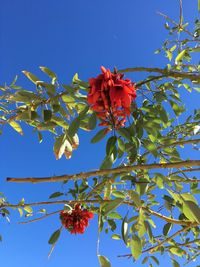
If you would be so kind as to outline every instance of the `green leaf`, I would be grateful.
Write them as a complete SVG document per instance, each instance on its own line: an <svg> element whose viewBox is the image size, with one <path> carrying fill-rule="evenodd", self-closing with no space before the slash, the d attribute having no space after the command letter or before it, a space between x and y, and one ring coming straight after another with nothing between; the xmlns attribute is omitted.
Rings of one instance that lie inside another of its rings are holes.
<svg viewBox="0 0 200 267"><path fill-rule="evenodd" d="M8 122L11 127L21 135L23 135L23 131L20 125L20 124L15 121L11 121L9 122Z"/></svg>
<svg viewBox="0 0 200 267"><path fill-rule="evenodd" d="M23 209L22 208L18 208L18 210L21 218L23 215Z"/></svg>
<svg viewBox="0 0 200 267"><path fill-rule="evenodd" d="M150 152L155 156L153 157L157 157L158 152L157 154L157 148L155 144L149 140L143 140L144 147Z"/></svg>
<svg viewBox="0 0 200 267"><path fill-rule="evenodd" d="M141 240L137 235L133 235L130 241L131 252L134 259L137 260L140 256L142 252L142 245Z"/></svg>
<svg viewBox="0 0 200 267"><path fill-rule="evenodd" d="M48 242L50 245L51 243L51 245L56 243L60 236L60 234L61 230L59 229L55 231L51 236Z"/></svg>
<svg viewBox="0 0 200 267"><path fill-rule="evenodd" d="M182 114L185 110L185 107L183 106L176 105L178 104L171 100L169 101L172 108L176 116L178 116Z"/></svg>
<svg viewBox="0 0 200 267"><path fill-rule="evenodd" d="M54 154L57 160L60 159L67 149L68 152L72 152L73 149L71 143L67 140L65 135L60 135L62 136L57 137L55 142L54 145Z"/></svg>
<svg viewBox="0 0 200 267"><path fill-rule="evenodd" d="M90 130L91 130L95 129L97 121L96 115L94 112L89 118L89 120L88 125Z"/></svg>
<svg viewBox="0 0 200 267"><path fill-rule="evenodd" d="M185 48L184 50L183 50L179 53L175 59L175 63L177 64L178 62L182 60L186 52Z"/></svg>
<svg viewBox="0 0 200 267"><path fill-rule="evenodd" d="M52 83L53 83L57 80L57 76L56 75L53 71L46 67L42 66L39 67L39 68L52 79Z"/></svg>
<svg viewBox="0 0 200 267"><path fill-rule="evenodd" d="M89 84L88 83L83 81L79 79L78 74L79 73L75 73L75 74L72 80L75 85L79 85L79 88L80 86L83 90L84 89L88 90Z"/></svg>
<svg viewBox="0 0 200 267"><path fill-rule="evenodd" d="M50 121L52 117L52 111L50 110L43 110L43 117L45 122Z"/></svg>
<svg viewBox="0 0 200 267"><path fill-rule="evenodd" d="M188 193L182 193L180 196L186 201L190 201L195 203L198 204L197 200L195 198L192 194Z"/></svg>
<svg viewBox="0 0 200 267"><path fill-rule="evenodd" d="M146 183L142 183L140 184L136 184L136 190L140 196L141 196L146 193L146 192L148 188L148 184L147 183L145 184Z"/></svg>
<svg viewBox="0 0 200 267"><path fill-rule="evenodd" d="M37 85L37 82L41 80L40 79L30 72L26 71L22 71L23 74L31 81L35 84Z"/></svg>
<svg viewBox="0 0 200 267"><path fill-rule="evenodd" d="M29 213L33 213L32 207L30 206L26 206L22 208L24 209L24 210Z"/></svg>
<svg viewBox="0 0 200 267"><path fill-rule="evenodd" d="M200 52L200 46L198 46L194 48L190 51L193 52Z"/></svg>
<svg viewBox="0 0 200 267"><path fill-rule="evenodd" d="M49 196L49 199L56 198L61 196L64 195L62 192L55 192Z"/></svg>
<svg viewBox="0 0 200 267"><path fill-rule="evenodd" d="M184 199L183 204L183 212L186 217L190 220L194 222L196 222L200 223L200 209L197 204L191 201L185 201Z"/></svg>
<svg viewBox="0 0 200 267"><path fill-rule="evenodd" d="M56 91L56 86L52 84L50 84L43 82L37 82L37 86L45 87L44 88L48 91L46 92L50 95L48 96L54 96L54 95Z"/></svg>
<svg viewBox="0 0 200 267"><path fill-rule="evenodd" d="M69 135L72 137L76 134L78 130L80 125L80 121L79 117L78 117L74 119L71 123L68 130Z"/></svg>
<svg viewBox="0 0 200 267"><path fill-rule="evenodd" d="M153 235L151 227L149 222L147 221L144 222L144 224L146 229L146 233L147 232L149 237L152 242L153 239Z"/></svg>
<svg viewBox="0 0 200 267"><path fill-rule="evenodd" d="M98 256L99 262L101 267L111 267L111 265L109 261L105 256L99 255Z"/></svg>
<svg viewBox="0 0 200 267"><path fill-rule="evenodd" d="M106 156L103 161L100 167L101 171L103 169L110 169L112 166L114 161L114 157L112 153L110 156Z"/></svg>
<svg viewBox="0 0 200 267"><path fill-rule="evenodd" d="M200 13L200 0L198 0L198 10Z"/></svg>
<svg viewBox="0 0 200 267"><path fill-rule="evenodd" d="M61 106L58 104L52 104L52 108L54 113L56 113L60 111Z"/></svg>
<svg viewBox="0 0 200 267"><path fill-rule="evenodd" d="M125 145L122 139L121 138L117 138L118 145L119 149L123 152L125 151Z"/></svg>
<svg viewBox="0 0 200 267"><path fill-rule="evenodd" d="M120 198L125 199L126 196L123 192L115 190L112 190L112 195L118 198Z"/></svg>
<svg viewBox="0 0 200 267"><path fill-rule="evenodd" d="M64 135L60 135L62 136L57 137L55 142L54 145L54 149L53 147L54 151L54 154L57 160L61 158L64 153L65 149L64 139Z"/></svg>
<svg viewBox="0 0 200 267"><path fill-rule="evenodd" d="M127 213L122 222L121 230L122 238L125 244L127 245L128 237L128 213Z"/></svg>
<svg viewBox="0 0 200 267"><path fill-rule="evenodd" d="M101 140L105 137L105 129L101 129L91 140L91 143L94 143L92 144L96 143Z"/></svg>
<svg viewBox="0 0 200 267"><path fill-rule="evenodd" d="M110 212L118 207L123 201L123 199L119 198L119 199L117 198L113 200L108 203L104 204L103 203L102 209L104 213L104 215L106 215Z"/></svg>
<svg viewBox="0 0 200 267"><path fill-rule="evenodd" d="M141 207L141 201L139 196L138 193L133 190L129 190L128 193L129 196L134 203L137 207Z"/></svg>
<svg viewBox="0 0 200 267"><path fill-rule="evenodd" d="M11 83L10 86L11 87L15 86L15 85L17 81L18 77L17 74Z"/></svg>
<svg viewBox="0 0 200 267"><path fill-rule="evenodd" d="M2 208L1 211L1 213L5 214L10 215L9 209L8 211L6 208Z"/></svg>
<svg viewBox="0 0 200 267"><path fill-rule="evenodd" d="M106 216L113 219L116 219L121 220L122 219L121 215L116 212L111 212Z"/></svg>
<svg viewBox="0 0 200 267"><path fill-rule="evenodd" d="M14 94L9 95L7 99L8 100L16 102L20 102L24 103L22 102L29 104L27 105L32 105L32 101L36 101L41 102L43 101L43 98L42 98L38 95L32 92L25 90L22 90L18 91Z"/></svg>
<svg viewBox="0 0 200 267"><path fill-rule="evenodd" d="M42 132L37 131L39 143L42 143L43 139L43 137L41 133Z"/></svg>
<svg viewBox="0 0 200 267"><path fill-rule="evenodd" d="M172 53L176 48L178 46L175 45L171 47L170 50Z"/></svg>
<svg viewBox="0 0 200 267"><path fill-rule="evenodd" d="M165 178L162 174L158 173L155 173L155 177L151 180L155 182L160 189L163 189L164 188L164 184Z"/></svg>
<svg viewBox="0 0 200 267"><path fill-rule="evenodd" d="M170 223L168 223L164 225L163 230L163 235L167 236L172 227L172 224Z"/></svg>
<svg viewBox="0 0 200 267"><path fill-rule="evenodd" d="M131 136L129 131L127 131L129 130L125 128L121 128L116 131L120 134L118 135L120 135L126 139L130 141L131 140Z"/></svg>
<svg viewBox="0 0 200 267"><path fill-rule="evenodd" d="M117 141L117 140L116 136L113 136L109 138L107 142L106 148L106 152L107 156L110 156L112 153L115 147L115 145Z"/></svg>
<svg viewBox="0 0 200 267"><path fill-rule="evenodd" d="M160 116L161 120L165 123L167 123L169 119L168 118L167 112L165 111L164 107L163 107L160 105L159 105L157 110Z"/></svg>
<svg viewBox="0 0 200 267"><path fill-rule="evenodd" d="M142 260L142 264L144 264L148 261L149 257L147 256Z"/></svg>
<svg viewBox="0 0 200 267"><path fill-rule="evenodd" d="M172 56L173 56L171 51L169 50L164 51L166 52L166 56L169 60L170 62L172 58Z"/></svg>
<svg viewBox="0 0 200 267"><path fill-rule="evenodd" d="M147 231L145 222L145 218L146 218L143 210L141 208L139 211L139 215L137 224L136 225L136 229L138 230L138 234L139 238L143 237Z"/></svg>
<svg viewBox="0 0 200 267"><path fill-rule="evenodd" d="M177 256L182 257L185 253L186 252L182 249L178 247L172 247L169 249L171 253Z"/></svg>
<svg viewBox="0 0 200 267"><path fill-rule="evenodd" d="M159 260L154 256L150 256L153 261L158 265L159 265Z"/></svg>
<svg viewBox="0 0 200 267"><path fill-rule="evenodd" d="M121 240L121 236L118 234L113 234L112 237L112 239L117 240Z"/></svg>
<svg viewBox="0 0 200 267"><path fill-rule="evenodd" d="M179 263L174 259L170 259L172 260L173 267L181 267Z"/></svg>
<svg viewBox="0 0 200 267"><path fill-rule="evenodd" d="M56 134L55 129L55 128L57 125L57 124L51 121L48 122L40 123L37 125L37 129L40 131L49 131Z"/></svg>
<svg viewBox="0 0 200 267"><path fill-rule="evenodd" d="M30 119L33 120L34 120L39 117L36 111L31 111L33 110L29 111L30 113Z"/></svg>
<svg viewBox="0 0 200 267"><path fill-rule="evenodd" d="M72 105L73 103L73 107L76 103L75 100L71 95L67 95L63 94L61 98L62 98L62 101L68 104Z"/></svg>
<svg viewBox="0 0 200 267"><path fill-rule="evenodd" d="M60 117L53 115L52 116L51 122L55 123L56 125L60 126L65 129L68 129L68 124L65 120Z"/></svg>

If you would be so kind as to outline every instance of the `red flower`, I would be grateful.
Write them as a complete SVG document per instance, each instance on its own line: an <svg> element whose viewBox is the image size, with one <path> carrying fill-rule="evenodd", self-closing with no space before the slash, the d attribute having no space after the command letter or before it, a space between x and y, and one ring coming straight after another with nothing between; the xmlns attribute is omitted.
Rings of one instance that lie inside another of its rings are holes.
<svg viewBox="0 0 200 267"><path fill-rule="evenodd" d="M80 233L80 234L84 233L86 227L89 225L88 220L93 218L94 214L85 209L82 210L80 204L76 204L73 210L71 211L64 210L60 212L60 218L63 226L70 231L71 234L75 234Z"/></svg>
<svg viewBox="0 0 200 267"><path fill-rule="evenodd" d="M102 73L95 78L91 78L89 81L90 86L90 90L88 96L88 103L91 104L91 108L96 112L98 117L104 121L98 125L107 126L111 125L111 126L116 129L123 127L126 121L126 116L130 116L131 111L130 110L131 103L136 97L136 90L134 84L128 79L123 79L124 75L116 72L112 73L109 69L105 69L102 65L101 69Z"/></svg>

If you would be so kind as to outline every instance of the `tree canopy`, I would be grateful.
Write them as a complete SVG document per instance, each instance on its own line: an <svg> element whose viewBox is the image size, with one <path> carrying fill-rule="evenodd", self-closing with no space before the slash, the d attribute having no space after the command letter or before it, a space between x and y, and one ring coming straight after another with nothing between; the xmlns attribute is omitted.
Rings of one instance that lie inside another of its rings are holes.
<svg viewBox="0 0 200 267"><path fill-rule="evenodd" d="M61 221L60 227L50 237L48 242L51 246L50 255L59 239L60 235L65 229L74 234L83 233L89 225L89 221L94 216L98 216L98 229L99 233L109 234L113 240L121 240L122 245L127 247L127 254L117 256L132 259L136 261L142 257L142 263L151 266L159 265L158 253L169 255L174 267L180 266L178 257L183 257L187 263L195 260L200 254L200 233L199 182L198 173L200 169L200 161L196 156L199 150L200 110L184 99L185 92L197 95L200 91L200 65L196 57L200 51L200 22L197 18L191 28L183 19L182 4L180 0L180 13L177 22L164 14L160 13L165 20L165 26L168 36L161 47L155 51L158 57L167 57L168 63L163 68L153 67L131 67L122 69L102 67L96 75L87 81L83 81L76 72L70 84L63 84L59 81L55 72L46 67L39 68L47 76L45 82L29 71L22 72L30 81L30 89L25 89L21 87L16 76L11 83L0 87L0 124L3 135L4 126L8 125L19 134L23 136L25 125L30 126L37 134L40 143L43 138L43 131L47 131L52 134L54 156L58 160L64 156L68 161L73 155L73 151L78 149L82 133L92 132L91 145L95 146L96 142L106 142L105 155L99 169L73 174L66 173L58 176L42 177L8 177L6 182L19 183L52 183L61 182L67 184L67 192L63 193L59 185L55 183L55 191L47 200L30 203L25 202L23 198L19 203L10 203L9 197L1 193L0 214L7 219L12 215L12 209L18 209L20 217L24 217L24 223L42 220L50 216L60 215L54 218ZM109 252L106 256L100 255L99 249L97 253L101 267L110 267ZM59 209L52 212L48 212L48 207L60 205ZM137 80L137 73L143 73L144 79ZM188 158L187 153L196 155L192 158ZM130 78L134 72L134 81ZM34 211L40 209L40 215Z"/></svg>

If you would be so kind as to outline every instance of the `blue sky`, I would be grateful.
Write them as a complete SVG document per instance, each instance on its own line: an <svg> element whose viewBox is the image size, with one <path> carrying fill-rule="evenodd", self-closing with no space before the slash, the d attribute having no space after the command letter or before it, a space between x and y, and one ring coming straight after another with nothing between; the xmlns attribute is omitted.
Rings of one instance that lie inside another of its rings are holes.
<svg viewBox="0 0 200 267"><path fill-rule="evenodd" d="M97 74L101 65L112 68L116 66L120 68L135 66L162 66L167 62L164 58L154 55L154 51L161 45L166 36L166 32L163 26L164 20L155 13L160 10L173 18L178 18L179 11L178 0L165 1L153 0L149 1L143 0L72 0L43 0L39 1L27 0L7 0L1 2L0 17L0 83L10 82L17 73L19 77L19 83L29 90L31 83L25 79L21 71L28 70L43 78L43 74L39 71L38 66L47 66L56 72L61 82L66 83L70 81L74 74L78 72L81 79L85 80ZM43 143L39 144L36 136L31 129L27 128L23 137L19 136L8 126L0 138L1 153L0 158L0 191L4 191L11 201L18 202L23 195L26 201L45 200L52 192L60 190L61 184L28 185L24 184L6 184L5 177L46 176L54 174L74 173L97 168L104 155L102 144L88 146L92 135L81 133L81 146L74 154L70 162L63 159L56 161L52 152L53 137L46 133ZM23 226L16 224L19 218L16 210L10 224L0 220L0 229L4 240L0 247L0 257L4 267L18 266L23 267L45 267L66 266L77 267L81 265L85 267L91 267L98 266L98 261L96 255L97 223L94 219L84 235L80 236L69 235L66 231L62 236L50 260L46 259L49 249L47 242L51 233L59 227L59 222L56 216L40 222ZM117 259L116 255L129 252L120 242L112 241L106 236L101 237L101 253L109 257L114 267L122 266L126 267L133 266L132 261L125 259ZM197 1L183 0L185 20L197 16ZM136 81L140 79L139 74L133 74ZM163 256L162 262L166 263L167 256Z"/></svg>

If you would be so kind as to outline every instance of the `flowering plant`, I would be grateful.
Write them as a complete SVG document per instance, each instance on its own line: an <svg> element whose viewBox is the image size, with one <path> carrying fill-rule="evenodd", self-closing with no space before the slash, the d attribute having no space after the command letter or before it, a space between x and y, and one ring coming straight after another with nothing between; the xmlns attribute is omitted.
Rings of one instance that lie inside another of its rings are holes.
<svg viewBox="0 0 200 267"><path fill-rule="evenodd" d="M71 234L78 234L76 233L82 234L85 232L85 228L89 225L88 221L93 218L94 214L86 209L82 209L80 204L75 204L74 209L70 210L71 211L64 210L60 212L60 218L63 226L70 231Z"/></svg>
<svg viewBox="0 0 200 267"><path fill-rule="evenodd" d="M124 127L126 121L126 117L130 116L131 110L131 105L132 101L136 99L136 91L134 83L127 79L123 79L124 74L118 73L115 68L114 73L102 66L101 68L102 74L100 74L95 78L89 79L90 90L88 96L88 102L91 106L92 110L96 111L97 115L103 121L98 125L103 126L108 126L110 130L110 128L119 129L120 127Z"/></svg>

